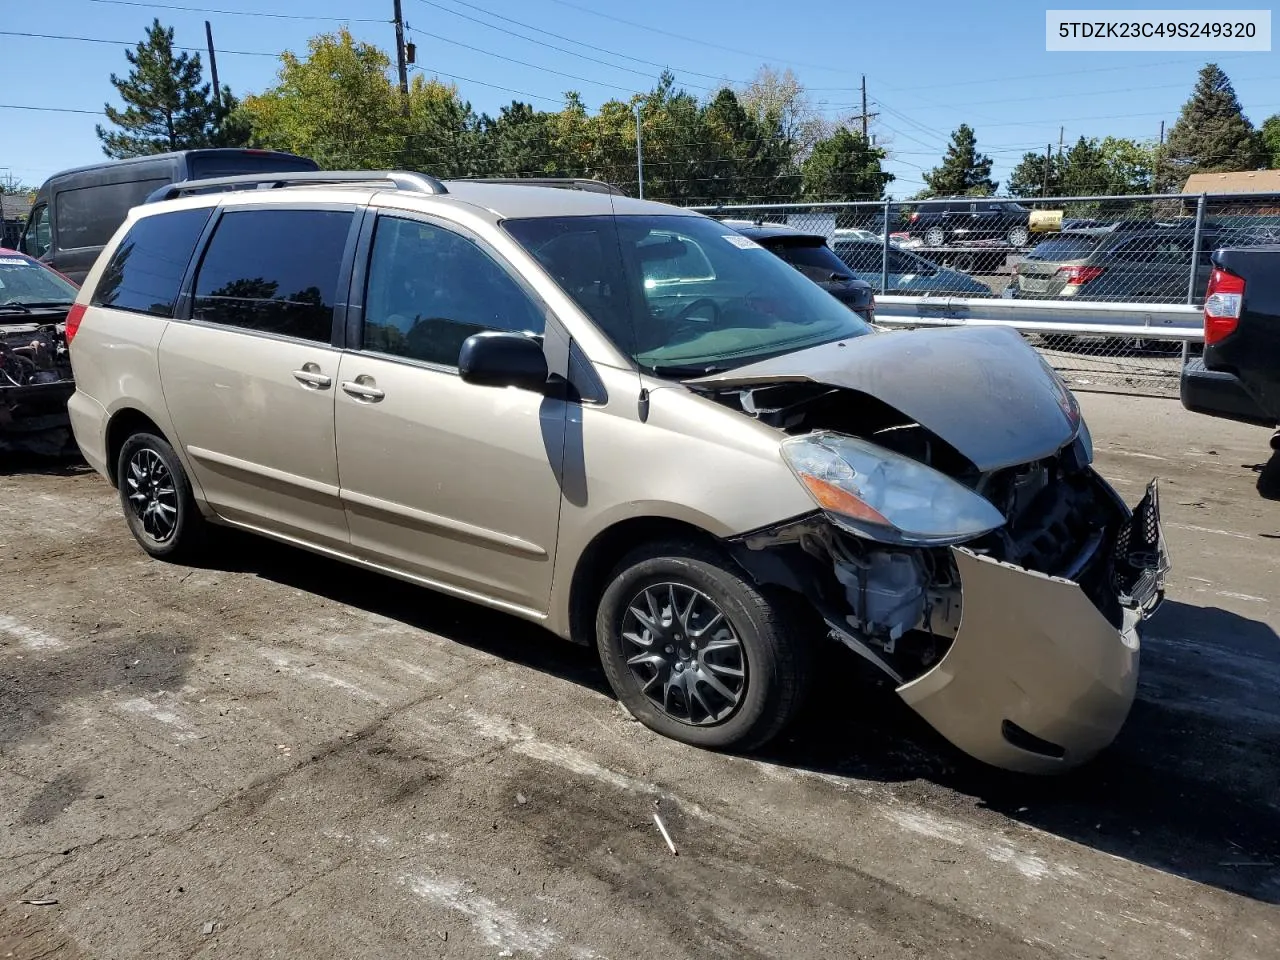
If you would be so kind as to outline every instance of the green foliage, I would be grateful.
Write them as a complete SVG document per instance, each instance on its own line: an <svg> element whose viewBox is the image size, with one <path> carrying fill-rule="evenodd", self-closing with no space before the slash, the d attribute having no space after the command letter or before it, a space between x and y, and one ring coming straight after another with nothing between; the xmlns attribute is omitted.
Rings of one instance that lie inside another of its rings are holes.
<svg viewBox="0 0 1280 960"><path fill-rule="evenodd" d="M406 125L399 93L388 77L390 61L386 53L372 44L357 43L346 27L333 34L324 34L310 39L305 58L286 51L282 56L276 84L260 94L246 97L240 109L251 128L254 145L294 152L315 159L322 167L334 169L368 169L398 167L406 148Z"/></svg>
<svg viewBox="0 0 1280 960"><path fill-rule="evenodd" d="M881 165L886 156L885 151L872 146L860 132L854 133L841 125L830 137L818 141L804 162L802 169L802 195L807 200L878 200L884 197L885 188L895 177L883 171Z"/></svg>
<svg viewBox="0 0 1280 960"><path fill-rule="evenodd" d="M242 144L245 130L243 125L229 121L235 106L234 97L226 109L214 105L209 85L202 82L202 65L198 54L175 54L173 46L174 30L164 27L157 18L148 30L146 39L124 55L131 67L129 75L122 78L113 73L110 78L125 106L123 111L109 104L104 106L105 116L115 130L97 124L96 131L106 155L114 159L153 154L174 150Z"/></svg>
<svg viewBox="0 0 1280 960"><path fill-rule="evenodd" d="M1272 169L1280 168L1280 114L1274 114L1265 121L1260 129L1260 135L1267 165Z"/></svg>
<svg viewBox="0 0 1280 960"><path fill-rule="evenodd" d="M1261 139L1243 112L1241 105L1228 77L1217 65L1211 63L1202 68L1191 98L1183 106L1178 119L1170 131L1161 160L1159 187L1177 189L1191 173L1254 170L1264 161L1264 150Z"/></svg>
<svg viewBox="0 0 1280 960"><path fill-rule="evenodd" d="M953 132L950 143L940 165L923 175L931 196L988 196L995 193L998 182L991 180L992 159L976 151L976 134L968 125L963 124Z"/></svg>
<svg viewBox="0 0 1280 960"><path fill-rule="evenodd" d="M1152 147L1129 139L1109 137L1102 139L1081 137L1062 157L1038 152L1025 154L1008 179L1007 188L1011 195L1023 198L1077 196L1125 195L1149 192L1154 168L1154 151ZM1046 163L1048 167L1047 190L1045 186Z"/></svg>

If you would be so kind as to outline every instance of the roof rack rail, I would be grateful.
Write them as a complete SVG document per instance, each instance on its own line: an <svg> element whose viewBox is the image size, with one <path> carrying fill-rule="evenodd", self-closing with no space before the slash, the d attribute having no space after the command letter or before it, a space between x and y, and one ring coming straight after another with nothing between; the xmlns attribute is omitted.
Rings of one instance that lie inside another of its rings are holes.
<svg viewBox="0 0 1280 960"><path fill-rule="evenodd" d="M622 190L610 184L597 180L586 178L517 177L498 178L484 177L458 178L462 182L538 186L580 190L588 192L605 193L620 196L626 196Z"/></svg>
<svg viewBox="0 0 1280 960"><path fill-rule="evenodd" d="M294 186L337 184L356 185L390 185L396 189L436 195L449 193L444 184L436 178L426 174L403 171L304 171L300 172L272 172L182 181L166 185L151 193L145 202L150 203L174 199L185 195L251 189L273 189Z"/></svg>

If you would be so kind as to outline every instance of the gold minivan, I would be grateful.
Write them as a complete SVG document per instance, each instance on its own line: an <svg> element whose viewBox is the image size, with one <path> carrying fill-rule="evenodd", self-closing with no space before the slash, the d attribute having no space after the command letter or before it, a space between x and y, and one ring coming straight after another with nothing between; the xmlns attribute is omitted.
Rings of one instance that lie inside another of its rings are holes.
<svg viewBox="0 0 1280 960"><path fill-rule="evenodd" d="M986 762L1026 773L1068 770L1106 747L1124 724L1136 690L1139 622L1160 604L1167 565L1155 484L1132 512L1091 467L1092 442L1070 390L1015 331L995 327L881 333L782 260L715 219L587 183L442 182L417 173L328 172L175 184L132 212L92 269L66 326L77 389L68 407L83 456L117 488L128 527L149 555L179 561L199 550L212 524L239 528L507 611L598 650L610 684L625 707L655 731L701 747L747 749L769 740L808 700L818 644L843 642L891 678L903 700L961 749Z"/></svg>

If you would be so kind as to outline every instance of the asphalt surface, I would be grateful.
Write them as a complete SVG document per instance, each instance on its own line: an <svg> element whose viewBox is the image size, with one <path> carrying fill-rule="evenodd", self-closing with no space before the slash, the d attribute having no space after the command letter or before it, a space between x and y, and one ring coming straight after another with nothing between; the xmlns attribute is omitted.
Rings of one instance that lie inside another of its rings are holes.
<svg viewBox="0 0 1280 960"><path fill-rule="evenodd" d="M1169 600L1144 637L1140 699L1114 747L1070 777L1027 780L980 768L959 756L837 650L809 715L764 755L713 755L659 738L621 714L592 656L520 622L282 547L239 538L208 567L180 567L149 561L128 536L113 490L86 469L23 461L0 469L0 957L529 957L1154 958L1275 958L1280 951L1280 613L1280 505L1257 491L1268 432L1192 416L1168 400L1082 394L1102 470L1133 503L1157 474L1174 567ZM679 853L672 855L653 817L657 813Z"/></svg>

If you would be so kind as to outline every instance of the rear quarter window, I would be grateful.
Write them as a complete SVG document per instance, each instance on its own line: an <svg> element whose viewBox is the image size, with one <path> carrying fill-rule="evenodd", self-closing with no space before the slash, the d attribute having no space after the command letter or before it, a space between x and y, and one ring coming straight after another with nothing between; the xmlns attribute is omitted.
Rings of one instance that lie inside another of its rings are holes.
<svg viewBox="0 0 1280 960"><path fill-rule="evenodd" d="M171 318L184 275L200 236L212 212L212 208L200 208L153 215L137 220L122 239L101 275L91 300L92 305Z"/></svg>

